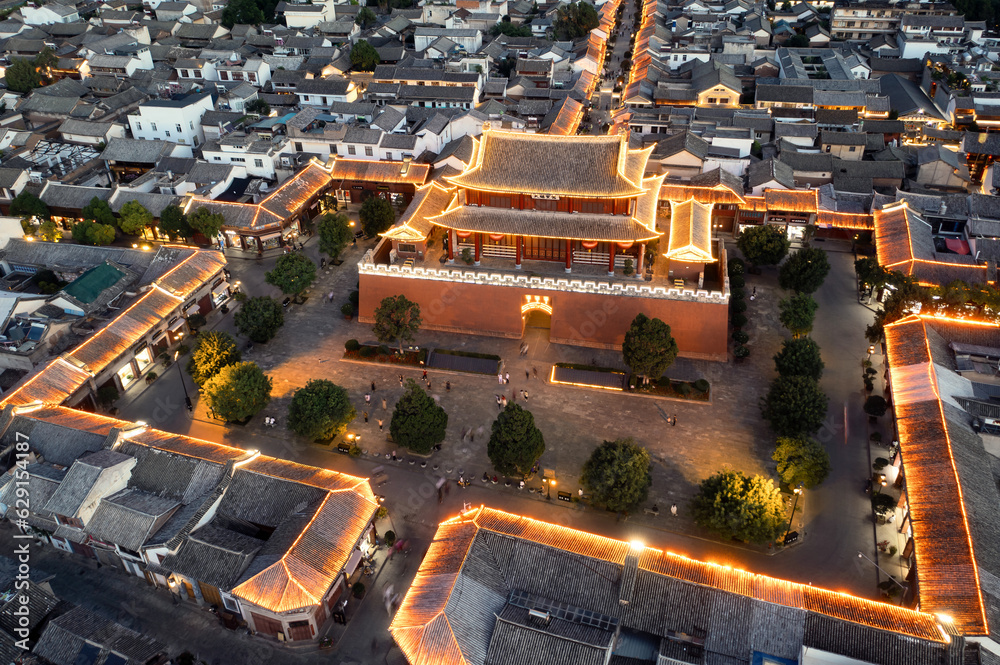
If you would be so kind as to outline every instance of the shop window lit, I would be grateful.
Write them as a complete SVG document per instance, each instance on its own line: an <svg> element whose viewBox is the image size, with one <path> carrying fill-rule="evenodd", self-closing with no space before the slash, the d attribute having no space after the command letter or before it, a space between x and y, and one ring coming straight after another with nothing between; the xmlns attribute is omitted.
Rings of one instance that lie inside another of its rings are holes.
<svg viewBox="0 0 1000 665"><path fill-rule="evenodd" d="M117 375L123 387L127 389L136 378L131 364L129 364L117 371Z"/></svg>
<svg viewBox="0 0 1000 665"><path fill-rule="evenodd" d="M147 346L138 351L134 356L140 373L152 364L153 360L149 347Z"/></svg>

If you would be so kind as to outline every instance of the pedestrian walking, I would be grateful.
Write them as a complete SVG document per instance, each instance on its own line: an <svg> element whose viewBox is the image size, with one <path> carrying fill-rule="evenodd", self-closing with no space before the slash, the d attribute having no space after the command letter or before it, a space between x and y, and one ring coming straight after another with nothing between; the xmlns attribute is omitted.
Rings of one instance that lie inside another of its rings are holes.
<svg viewBox="0 0 1000 665"><path fill-rule="evenodd" d="M382 407L383 411L387 410L387 402L386 398L383 397L382 400Z"/></svg>
<svg viewBox="0 0 1000 665"><path fill-rule="evenodd" d="M328 295L328 300L331 304L334 298L334 293L332 290Z"/></svg>
<svg viewBox="0 0 1000 665"><path fill-rule="evenodd" d="M505 395L504 395L502 396L501 397L501 409L506 408L507 404L507 399Z"/></svg>
<svg viewBox="0 0 1000 665"><path fill-rule="evenodd" d="M533 367L532 370L533 375L537 380L538 375L538 371L536 367Z"/></svg>
<svg viewBox="0 0 1000 665"><path fill-rule="evenodd" d="M670 510L672 516L676 517L677 515L678 509L676 504L672 504Z"/></svg>
<svg viewBox="0 0 1000 665"><path fill-rule="evenodd" d="M503 376L502 372L500 373L498 373L498 384L502 384L501 385L504 383Z"/></svg>
<svg viewBox="0 0 1000 665"><path fill-rule="evenodd" d="M371 397L370 393L366 393L364 397L366 404L370 404L371 400Z"/></svg>
<svg viewBox="0 0 1000 665"><path fill-rule="evenodd" d="M364 422L367 423L368 423L369 419L369 415L367 411L364 411L363 414Z"/></svg>
<svg viewBox="0 0 1000 665"><path fill-rule="evenodd" d="M509 372L506 372L504 375L504 382L505 384L509 384L510 378Z"/></svg>
<svg viewBox="0 0 1000 665"><path fill-rule="evenodd" d="M671 423L672 426L676 426L677 422L677 418L676 414L674 415L673 415Z"/></svg>
<svg viewBox="0 0 1000 665"><path fill-rule="evenodd" d="M529 380L530 380L530 374L529 370L526 369L525 371L526 381Z"/></svg>
<svg viewBox="0 0 1000 665"><path fill-rule="evenodd" d="M451 389L450 382L450 381L446 381L446 392L450 392L450 387Z"/></svg>
<svg viewBox="0 0 1000 665"><path fill-rule="evenodd" d="M384 431L383 428L383 421L382 419L378 419L377 421L380 432Z"/></svg>
<svg viewBox="0 0 1000 665"><path fill-rule="evenodd" d="M432 387L431 381L429 379L427 382L427 390L430 391Z"/></svg>
<svg viewBox="0 0 1000 665"><path fill-rule="evenodd" d="M426 381L427 379L427 371L425 370L423 370L422 377L422 379Z"/></svg>
<svg viewBox="0 0 1000 665"><path fill-rule="evenodd" d="M372 381L371 384L371 391L373 394L376 390L376 385L374 381Z"/></svg>
<svg viewBox="0 0 1000 665"><path fill-rule="evenodd" d="M525 390L523 390L522 393L523 400L526 402L528 401L528 392Z"/></svg>

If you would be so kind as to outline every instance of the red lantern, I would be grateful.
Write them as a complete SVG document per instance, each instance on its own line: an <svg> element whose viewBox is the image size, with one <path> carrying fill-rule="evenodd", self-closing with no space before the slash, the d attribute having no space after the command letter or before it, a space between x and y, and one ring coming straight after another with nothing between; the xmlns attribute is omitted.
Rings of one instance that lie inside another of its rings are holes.
<svg viewBox="0 0 1000 665"><path fill-rule="evenodd" d="M504 238L504 234L490 234L489 236L491 240L498 241L502 240Z"/></svg>
<svg viewBox="0 0 1000 665"><path fill-rule="evenodd" d="M461 238L467 238L471 236L473 232L469 231L458 231L457 230L456 235Z"/></svg>
<svg viewBox="0 0 1000 665"><path fill-rule="evenodd" d="M622 250L626 250L632 247L633 243L633 241L627 241L625 242L621 242L617 243L618 247L622 249Z"/></svg>
<svg viewBox="0 0 1000 665"><path fill-rule="evenodd" d="M582 241L581 244L583 248L590 250L595 248L599 244L598 241Z"/></svg>

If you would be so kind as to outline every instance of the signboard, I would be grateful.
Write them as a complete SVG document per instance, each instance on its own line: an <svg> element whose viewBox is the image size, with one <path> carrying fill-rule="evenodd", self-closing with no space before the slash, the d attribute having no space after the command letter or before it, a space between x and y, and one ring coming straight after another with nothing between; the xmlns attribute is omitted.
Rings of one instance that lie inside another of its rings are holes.
<svg viewBox="0 0 1000 665"><path fill-rule="evenodd" d="M572 498L571 493L564 491L558 491L558 500L562 501L571 502Z"/></svg>

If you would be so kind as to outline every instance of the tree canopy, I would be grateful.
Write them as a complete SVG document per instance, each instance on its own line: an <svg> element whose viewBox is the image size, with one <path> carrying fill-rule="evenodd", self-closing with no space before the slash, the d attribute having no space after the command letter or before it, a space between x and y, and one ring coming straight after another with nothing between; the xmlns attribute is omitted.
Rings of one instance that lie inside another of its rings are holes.
<svg viewBox="0 0 1000 665"><path fill-rule="evenodd" d="M264 296L247 299L233 318L239 332L257 343L265 343L272 339L283 324L283 308L277 300Z"/></svg>
<svg viewBox="0 0 1000 665"><path fill-rule="evenodd" d="M737 246L748 262L755 266L768 265L777 265L786 255L790 246L790 242L784 229L776 225L770 224L746 227L737 241Z"/></svg>
<svg viewBox="0 0 1000 665"><path fill-rule="evenodd" d="M816 342L807 336L784 341L781 349L774 357L776 371L783 376L804 376L818 381L821 377L825 365L821 358L820 348Z"/></svg>
<svg viewBox="0 0 1000 665"><path fill-rule="evenodd" d="M115 238L115 230L113 226L99 223L88 220L84 220L73 225L72 230L73 239L82 244L97 245L107 245L112 243Z"/></svg>
<svg viewBox="0 0 1000 665"><path fill-rule="evenodd" d="M227 422L244 422L264 408L271 401L272 379L265 374L255 362L240 362L224 367L202 387L202 394L211 413Z"/></svg>
<svg viewBox="0 0 1000 665"><path fill-rule="evenodd" d="M247 103L244 107L244 110L248 113L254 114L265 117L270 115L271 111L271 108L268 102L264 99L256 98Z"/></svg>
<svg viewBox="0 0 1000 665"><path fill-rule="evenodd" d="M773 381L769 390L762 403L762 416L769 421L772 429L777 435L791 437L816 433L822 426L827 413L828 397L824 394L815 380L804 376L780 376Z"/></svg>
<svg viewBox="0 0 1000 665"><path fill-rule="evenodd" d="M296 433L314 440L330 440L344 429L356 416L356 412L345 389L326 379L314 379L308 381L304 387L295 391L289 407L288 422L291 429Z"/></svg>
<svg viewBox="0 0 1000 665"><path fill-rule="evenodd" d="M553 30L557 40L570 41L584 37L599 25L599 18L596 10L593 5L581 1L571 3L558 9L556 18L553 24Z"/></svg>
<svg viewBox="0 0 1000 665"><path fill-rule="evenodd" d="M808 36L804 34L799 33L792 36L784 42L783 46L794 48L808 48L810 45L810 41ZM783 3L783 11L784 9L784 5L790 5L791 4L788 2Z"/></svg>
<svg viewBox="0 0 1000 665"><path fill-rule="evenodd" d="M534 464L545 451L545 445L543 435L535 425L532 413L511 400L493 423L491 435L487 448L488 455L495 469L503 475L524 477L530 472Z"/></svg>
<svg viewBox="0 0 1000 665"><path fill-rule="evenodd" d="M796 337L807 335L812 329L818 304L810 295L802 293L793 295L779 302L779 321Z"/></svg>
<svg viewBox="0 0 1000 665"><path fill-rule="evenodd" d="M255 0L230 0L223 10L220 21L225 28L230 29L235 25L258 25L265 22L266 17L263 11Z"/></svg>
<svg viewBox="0 0 1000 665"><path fill-rule="evenodd" d="M816 248L806 247L792 253L779 269L779 284L782 288L794 290L798 293L811 294L818 290L823 283L830 270L830 265L825 251Z"/></svg>
<svg viewBox="0 0 1000 665"><path fill-rule="evenodd" d="M490 34L494 36L503 35L511 37L531 37L532 33L531 28L526 25L515 25L508 20L495 24L490 30Z"/></svg>
<svg viewBox="0 0 1000 665"><path fill-rule="evenodd" d="M164 208L161 212L158 227L161 233L168 235L171 239L184 238L190 238L193 234L193 230L187 222L187 218L180 206L171 205Z"/></svg>
<svg viewBox="0 0 1000 665"><path fill-rule="evenodd" d="M267 283L278 287L285 294L299 294L313 283L316 277L316 265L302 253L293 252L279 257L274 268L265 274L265 279Z"/></svg>
<svg viewBox="0 0 1000 665"><path fill-rule="evenodd" d="M130 235L139 235L148 227L152 226L154 217L142 204L134 200L125 203L120 210L120 214L119 227L123 233Z"/></svg>
<svg viewBox="0 0 1000 665"><path fill-rule="evenodd" d="M390 431L393 441L413 451L421 454L430 452L434 446L444 440L449 417L444 409L414 381L411 379L406 382L406 390L395 406L390 423Z"/></svg>
<svg viewBox="0 0 1000 665"><path fill-rule="evenodd" d="M395 215L391 205L388 201L380 197L373 196L363 202L359 212L359 217L363 230L367 236L373 237L388 230L395 221Z"/></svg>
<svg viewBox="0 0 1000 665"><path fill-rule="evenodd" d="M211 331L198 335L197 340L197 345L187 364L186 369L196 384L202 386L217 374L223 367L240 362L242 358L235 339L229 333L218 331Z"/></svg>
<svg viewBox="0 0 1000 665"><path fill-rule="evenodd" d="M625 336L622 348L624 362L634 374L653 379L659 378L675 360L678 353L678 345L672 336L670 327L657 317L651 319L641 312L635 318Z"/></svg>
<svg viewBox="0 0 1000 665"><path fill-rule="evenodd" d="M49 218L49 211L47 205L36 196L26 190L24 190L14 198L11 203L10 210L11 215L18 216L25 218L35 218L41 220L45 220Z"/></svg>
<svg viewBox="0 0 1000 665"><path fill-rule="evenodd" d="M703 480L691 507L697 523L724 536L759 544L770 542L781 536L785 525L784 509L780 493L771 480L758 475L748 477L739 471L727 470Z"/></svg>
<svg viewBox="0 0 1000 665"><path fill-rule="evenodd" d="M373 25L377 22L377 16L373 10L367 6L361 8L356 17L355 22L364 30Z"/></svg>
<svg viewBox="0 0 1000 665"><path fill-rule="evenodd" d="M194 230L199 232L210 240L214 240L225 223L225 218L219 213L212 213L207 207L201 206L196 209L193 213L187 215L187 224Z"/></svg>
<svg viewBox="0 0 1000 665"><path fill-rule="evenodd" d="M6 68L5 77L7 88L15 92L28 93L33 89L42 86L42 77L38 70L37 66L34 59L24 58L15 58L11 64Z"/></svg>
<svg viewBox="0 0 1000 665"><path fill-rule="evenodd" d="M380 56L374 47L370 45L367 40L362 39L355 43L350 50L350 60L353 68L360 71L373 71L377 65L381 62Z"/></svg>
<svg viewBox="0 0 1000 665"><path fill-rule="evenodd" d="M880 265L875 257L866 257L855 260L855 269L861 286L870 289L875 289L880 288L892 280L892 271L888 270Z"/></svg>
<svg viewBox="0 0 1000 665"><path fill-rule="evenodd" d="M591 492L593 500L611 510L618 512L629 512L646 500L651 481L651 462L649 452L639 445L631 438L625 438L612 441L604 441L592 454L584 465L581 483Z"/></svg>
<svg viewBox="0 0 1000 665"><path fill-rule="evenodd" d="M47 219L38 226L37 235L43 240L53 242L60 240L63 236L62 230L57 223L50 219Z"/></svg>
<svg viewBox="0 0 1000 665"><path fill-rule="evenodd" d="M89 202L81 211L81 217L85 220L90 220L102 224L112 226L116 226L117 220L108 203L95 196Z"/></svg>
<svg viewBox="0 0 1000 665"><path fill-rule="evenodd" d="M796 487L800 485L808 489L819 485L824 481L830 471L830 460L827 452L821 444L810 438L802 437L779 437L772 458L777 463L777 471L783 483L791 487Z"/></svg>
<svg viewBox="0 0 1000 665"><path fill-rule="evenodd" d="M378 341L384 344L390 344L397 341L401 352L404 341L411 341L422 323L419 305L409 300L403 295L385 297L374 312L375 323L372 330Z"/></svg>
<svg viewBox="0 0 1000 665"><path fill-rule="evenodd" d="M319 247L320 251L327 254L332 260L336 260L344 249L353 240L353 233L349 224L349 220L345 214L327 213L321 217L318 223Z"/></svg>

